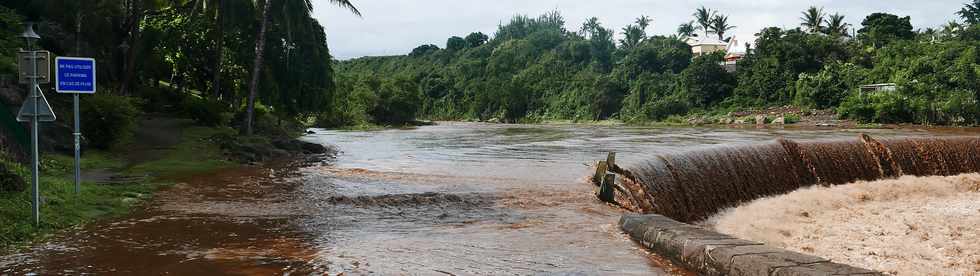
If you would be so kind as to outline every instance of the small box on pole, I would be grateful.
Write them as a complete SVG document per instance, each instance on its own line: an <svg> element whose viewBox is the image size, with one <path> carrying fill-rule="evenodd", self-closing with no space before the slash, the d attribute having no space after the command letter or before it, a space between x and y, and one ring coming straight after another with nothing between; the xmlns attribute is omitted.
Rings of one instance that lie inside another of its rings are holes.
<svg viewBox="0 0 980 276"><path fill-rule="evenodd" d="M51 56L50 52L41 50L41 51L18 51L19 79L19 83L24 84L32 84L32 79L36 79L38 84L45 84L50 83L50 72ZM35 65L34 60L35 54L37 58L36 68L37 68L36 76L33 70Z"/></svg>

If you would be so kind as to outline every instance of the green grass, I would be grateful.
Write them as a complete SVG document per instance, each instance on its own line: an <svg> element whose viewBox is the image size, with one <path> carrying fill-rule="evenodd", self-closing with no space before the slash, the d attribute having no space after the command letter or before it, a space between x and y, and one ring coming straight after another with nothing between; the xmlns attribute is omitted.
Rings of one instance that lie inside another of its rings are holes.
<svg viewBox="0 0 980 276"><path fill-rule="evenodd" d="M800 115L796 114L788 114L784 116L785 124L794 124L799 123L802 119Z"/></svg>
<svg viewBox="0 0 980 276"><path fill-rule="evenodd" d="M109 152L91 150L83 153L81 164L80 163L82 170L99 169L117 170L124 168L124 163L120 160L113 158ZM55 154L56 155L48 154L42 156L42 161L47 169L48 168L56 166L66 171L71 172L74 167L74 156Z"/></svg>
<svg viewBox="0 0 980 276"><path fill-rule="evenodd" d="M82 170L104 170L116 172L123 175L147 175L154 176L137 182L109 184L83 183L81 193L75 196L73 177L73 157L65 155L42 154L40 186L43 200L41 207L41 225L35 228L32 216L31 193L30 187L19 193L0 193L0 250L44 239L54 233L99 219L124 215L134 206L151 197L159 188L167 185L171 177L205 172L233 166L232 162L226 161L219 148L208 139L216 134L235 131L228 128L189 127L184 129L181 143L163 153L163 157L127 168L126 162L113 156L121 156L127 152L124 148L112 152L92 151L83 152ZM5 164L30 184L30 170L25 166L0 157L0 161Z"/></svg>
<svg viewBox="0 0 980 276"><path fill-rule="evenodd" d="M233 162L226 160L221 151L215 144L208 140L213 136L221 133L236 135L236 131L230 128L214 128L194 126L184 129L181 142L166 153L163 158L139 164L128 169L128 173L136 174L151 175L163 178L205 172L233 166Z"/></svg>
<svg viewBox="0 0 980 276"><path fill-rule="evenodd" d="M82 183L81 194L74 194L73 169L71 157L46 155L42 164L40 184L43 201L41 206L40 225L35 227L32 215L32 206L29 169L17 163L0 160L27 181L29 187L23 192L0 194L0 249L42 238L51 233L103 217L109 217L124 214L134 205L147 198L162 184L146 182L103 185L92 183ZM101 154L92 154L92 159L83 159L83 165L92 161L91 166L99 164L122 164Z"/></svg>
<svg viewBox="0 0 980 276"><path fill-rule="evenodd" d="M336 128L336 130L345 131L377 131L390 129L390 127L383 126L369 123L362 123L353 125Z"/></svg>

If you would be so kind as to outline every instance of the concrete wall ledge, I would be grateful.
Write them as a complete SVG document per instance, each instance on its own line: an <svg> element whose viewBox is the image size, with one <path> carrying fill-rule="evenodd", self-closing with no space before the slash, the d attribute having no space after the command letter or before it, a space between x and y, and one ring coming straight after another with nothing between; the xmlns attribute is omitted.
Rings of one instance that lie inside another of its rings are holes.
<svg viewBox="0 0 980 276"><path fill-rule="evenodd" d="M667 258L701 275L749 275L753 276L796 275L883 275L883 273L832 262L826 259L768 246L761 243L740 239L673 220L664 216L651 214L644 215L634 214L625 214L620 221L621 228L635 240L659 255Z"/></svg>

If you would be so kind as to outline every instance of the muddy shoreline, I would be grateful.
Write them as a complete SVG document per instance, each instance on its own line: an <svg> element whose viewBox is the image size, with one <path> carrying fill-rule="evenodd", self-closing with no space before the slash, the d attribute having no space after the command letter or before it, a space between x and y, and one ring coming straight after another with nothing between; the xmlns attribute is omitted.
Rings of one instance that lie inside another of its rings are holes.
<svg viewBox="0 0 980 276"><path fill-rule="evenodd" d="M308 247L310 237L290 222L296 219L295 204L290 203L298 183L294 180L297 170L304 162L285 163L279 162L260 167L246 166L169 179L176 184L156 193L155 197L123 218L107 218L76 229L69 229L48 240L0 257L0 274L136 274L161 274L170 273L182 275L316 273L319 269L311 262L315 251Z"/></svg>

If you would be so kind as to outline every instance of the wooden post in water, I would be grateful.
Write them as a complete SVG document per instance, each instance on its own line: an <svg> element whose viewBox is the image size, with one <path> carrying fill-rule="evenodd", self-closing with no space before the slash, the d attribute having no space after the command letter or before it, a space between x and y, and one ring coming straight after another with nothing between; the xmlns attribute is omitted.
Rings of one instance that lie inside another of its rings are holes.
<svg viewBox="0 0 980 276"><path fill-rule="evenodd" d="M615 182L616 174L608 172L614 168L615 168L615 160L616 152L609 152L606 161L598 161L597 169L593 178L593 184L597 186L596 194L597 198L604 202L615 203Z"/></svg>
<svg viewBox="0 0 980 276"><path fill-rule="evenodd" d="M603 178L602 183L601 183L596 195L598 199L604 202L611 203L615 203L615 192L614 188L616 175L612 173L607 173Z"/></svg>
<svg viewBox="0 0 980 276"><path fill-rule="evenodd" d="M597 186L600 186L603 180L603 178L606 174L608 169L607 162L608 161L599 161L597 165L597 168L595 173L592 179L593 184Z"/></svg>
<svg viewBox="0 0 980 276"><path fill-rule="evenodd" d="M607 157L606 164L608 169L611 170L617 167L615 161L616 157L616 153L614 152L609 152Z"/></svg>

